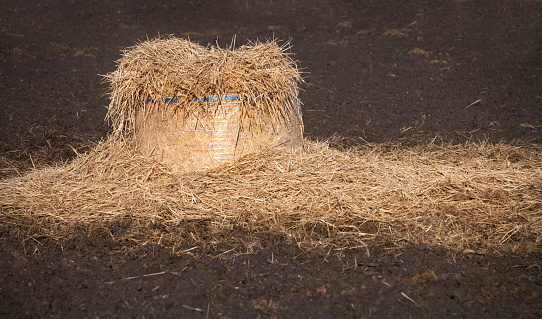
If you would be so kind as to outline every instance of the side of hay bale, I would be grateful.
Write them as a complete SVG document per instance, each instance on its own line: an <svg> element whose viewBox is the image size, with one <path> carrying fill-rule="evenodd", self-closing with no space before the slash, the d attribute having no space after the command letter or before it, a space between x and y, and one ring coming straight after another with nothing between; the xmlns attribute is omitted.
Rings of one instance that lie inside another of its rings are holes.
<svg viewBox="0 0 542 319"><path fill-rule="evenodd" d="M298 83L302 81L296 64L286 52L289 48L288 44L279 47L275 41L264 43L251 43L235 50L223 49L215 47L205 48L185 40L172 37L147 41L127 50L119 61L117 70L107 76L112 88L108 117L112 120L115 133L129 135L143 154L153 157L167 164L175 171L184 172L210 168L232 161L263 148L280 146L293 150L300 148L302 144L303 127L298 96Z"/></svg>
<svg viewBox="0 0 542 319"><path fill-rule="evenodd" d="M240 103L233 101L226 101L219 104L216 111L208 116L202 117L191 115L184 117L177 113L170 111L164 114L158 113L145 115L142 111L136 114L134 135L136 144L141 152L145 155L153 157L168 164L173 170L180 172L194 171L211 168L226 163L230 163L243 156L257 151L266 147L280 146L292 150L299 149L302 145L303 126L300 114L297 110L298 106L291 105L287 110L290 114L287 121L263 122L265 121L251 122L241 118L241 108Z"/></svg>

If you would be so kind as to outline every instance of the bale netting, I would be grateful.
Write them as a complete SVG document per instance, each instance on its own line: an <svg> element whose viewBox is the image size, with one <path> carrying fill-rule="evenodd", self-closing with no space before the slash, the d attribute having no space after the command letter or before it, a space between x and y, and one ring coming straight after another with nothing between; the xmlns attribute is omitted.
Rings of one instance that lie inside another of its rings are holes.
<svg viewBox="0 0 542 319"><path fill-rule="evenodd" d="M125 51L119 61L117 70L105 76L111 85L111 100L107 117L111 119L115 135L123 134L130 137L142 154L164 162L177 172L197 171L232 162L241 157L264 148L280 146L293 150L299 149L303 142L303 126L298 95L298 83L303 82L296 64L287 52L290 48L289 43L279 46L276 40L263 43L252 43L236 48L204 47L187 40L171 37L165 39L159 38L143 42Z"/></svg>

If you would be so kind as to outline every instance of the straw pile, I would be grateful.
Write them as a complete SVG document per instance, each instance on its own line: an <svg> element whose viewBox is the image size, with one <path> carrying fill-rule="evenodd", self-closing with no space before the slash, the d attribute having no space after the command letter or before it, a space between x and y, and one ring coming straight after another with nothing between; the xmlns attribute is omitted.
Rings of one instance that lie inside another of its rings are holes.
<svg viewBox="0 0 542 319"><path fill-rule="evenodd" d="M141 155L119 141L111 140L87 155L81 156L67 166L36 171L24 176L2 181L0 185L0 231L27 244L44 239L68 239L83 233L141 244L152 242L176 247L190 242L205 245L231 240L232 236L267 234L278 234L303 246L334 244L346 247L365 245L373 240L383 240L394 245L427 244L462 249L494 248L532 251L539 246L542 235L542 159L540 149L505 145L424 146L408 148L372 146L356 150L338 151L323 143L305 142L303 153L291 153L271 149L242 158L235 163L201 173L175 174L166 166Z"/></svg>
<svg viewBox="0 0 542 319"><path fill-rule="evenodd" d="M301 146L303 128L297 95L298 89L297 84L302 81L296 64L287 53L289 49L288 42L281 47L274 41L263 43L250 43L237 49L224 49L217 47L206 48L183 39L171 37L165 39L159 38L143 42L125 51L118 63L118 69L105 77L111 86L111 100L107 117L111 119L115 134L123 134L135 139L138 148L143 154L155 157L170 165L176 171L183 172L209 168L233 161L241 156L257 151L262 147L281 145L295 150Z"/></svg>

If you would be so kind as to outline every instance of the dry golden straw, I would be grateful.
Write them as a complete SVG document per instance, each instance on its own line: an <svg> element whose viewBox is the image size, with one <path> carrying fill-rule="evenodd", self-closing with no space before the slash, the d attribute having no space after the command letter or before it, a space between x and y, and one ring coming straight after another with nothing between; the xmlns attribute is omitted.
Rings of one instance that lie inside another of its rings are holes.
<svg viewBox="0 0 542 319"><path fill-rule="evenodd" d="M285 53L287 45L280 47L274 42L251 44L235 50L202 47L185 40L171 37L144 42L126 51L116 71L106 76L112 87L108 117L112 120L114 132L107 141L65 166L35 171L20 177L2 180L0 184L0 231L25 245L47 239L69 240L82 234L108 237L137 244L154 243L176 247L189 243L206 245L239 239L247 248L255 243L244 239L261 234L275 234L303 246L336 245L351 247L363 245L375 240L399 246L417 244L439 245L459 249L490 248L529 252L539 247L542 236L542 156L539 147L480 144L404 147L368 145L363 148L341 151L331 148L327 144L305 141L301 152L270 148L239 158L233 163L202 171L182 174L152 157L142 155L135 146L134 134L136 115L176 114L181 117L212 117L220 103L200 103L200 99L234 94L239 97L241 122L269 118L273 121L289 120L286 108L297 103L297 82L301 81L296 65ZM166 103L164 99L175 99L176 103Z"/></svg>
<svg viewBox="0 0 542 319"><path fill-rule="evenodd" d="M107 117L111 120L115 132L132 132L137 111L146 114L167 114L173 111L185 117L189 116L206 117L217 111L220 99L216 102L200 103L205 99L233 94L239 98L242 119L250 121L253 117L277 120L289 120L289 115L282 107L297 104L297 85L302 79L296 65L287 52L290 48L289 43L279 46L275 40L264 43L250 43L235 49L225 49L217 47L204 47L186 40L171 36L165 39L159 38L143 42L124 51L123 57L119 60L117 70L104 77L111 85L111 100Z"/></svg>
<svg viewBox="0 0 542 319"><path fill-rule="evenodd" d="M540 149L500 145L424 146L406 148L371 146L356 150L344 151L334 150L324 143L305 142L303 152L291 153L271 149L242 158L235 163L201 173L173 174L168 168L134 152L120 140L112 139L66 166L34 171L22 177L3 180L0 185L0 226L3 232L24 242L43 239L67 239L79 234L105 234L117 240L129 240L137 244L151 242L175 246L188 242L215 243L233 236L238 232L254 235L265 233L277 234L303 245L333 244L348 247L364 245L375 239L388 241L397 245L423 244L438 245L459 249L498 248L527 249L531 251L538 246L542 235L542 159Z"/></svg>

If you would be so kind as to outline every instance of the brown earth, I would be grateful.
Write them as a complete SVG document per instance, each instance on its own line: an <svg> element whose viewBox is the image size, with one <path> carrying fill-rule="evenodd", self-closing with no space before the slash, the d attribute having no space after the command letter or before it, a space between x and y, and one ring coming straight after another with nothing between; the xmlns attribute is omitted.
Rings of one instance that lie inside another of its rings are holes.
<svg viewBox="0 0 542 319"><path fill-rule="evenodd" d="M33 169L68 161L106 137L110 128L104 121L108 101L101 75L113 71L121 50L141 40L171 33L204 44L229 45L235 34L238 46L248 39L291 39L293 53L306 73L304 91L300 92L307 138L315 140L334 138L337 147L374 143L407 145L450 142L487 141L493 143L542 144L542 1L536 0L347 1L246 0L238 1L71 1L5 0L0 3L0 90L3 101L0 111L0 176L6 178ZM356 250L331 247L306 250L274 234L258 235L258 248L226 243L201 248L188 241L181 251L153 245L131 246L101 238L81 238L69 243L42 242L29 252L14 242L9 232L0 232L0 317L195 317L199 318L278 317L342 318L439 317L535 318L542 317L542 256L538 248L526 256L510 252L459 252L437 247L410 247L398 249L382 240Z"/></svg>

